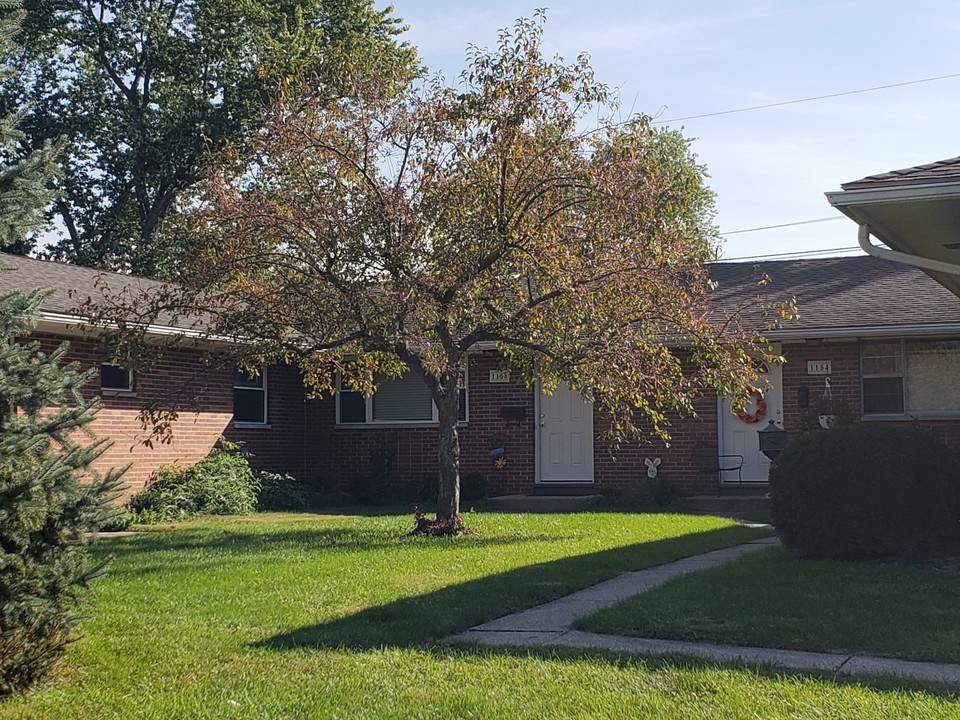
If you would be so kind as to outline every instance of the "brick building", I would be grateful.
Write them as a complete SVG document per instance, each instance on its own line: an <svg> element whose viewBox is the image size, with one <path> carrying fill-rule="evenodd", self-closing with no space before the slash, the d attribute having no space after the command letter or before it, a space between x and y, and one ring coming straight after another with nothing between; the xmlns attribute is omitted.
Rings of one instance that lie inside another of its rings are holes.
<svg viewBox="0 0 960 720"><path fill-rule="evenodd" d="M611 448L602 416L564 387L550 397L523 385L491 348L471 355L461 391L461 474L484 476L489 494L573 491L628 483L646 477L647 466L659 458L659 472L691 494L710 494L765 484L769 461L758 452L756 431L772 420L790 435L800 432L805 423L815 422L829 385L832 413L843 412L860 421L918 424L960 451L960 299L918 269L864 256L760 263L716 263L710 270L717 284L712 311L721 315L761 294L771 299L795 297L800 318L766 333L787 361L765 369L769 385L760 401L737 418L723 399L708 394L696 400L697 418L674 418L670 446L654 438ZM51 288L36 337L47 347L69 339L72 358L100 372L88 391L99 395L103 406L92 429L115 442L102 461L108 465L133 464L126 478L132 490L142 486L161 464L195 462L205 455L221 435L244 442L258 467L291 473L309 485L346 492L357 477L373 475L393 490L410 492L436 473L436 414L425 387L413 375L384 381L372 398L350 392L309 400L296 370L272 366L253 379L207 363L208 347L187 345L168 352L148 370L133 372L104 363L109 358L103 344L71 310L82 296L93 295L103 275L95 270L3 255L0 290ZM151 432L139 420L143 407L166 402L178 394L195 400L195 408L180 413L169 443L144 444ZM152 327L156 335L200 332L183 324ZM149 286L151 281L106 274L115 282ZM757 313L744 320L764 328L768 319Z"/></svg>

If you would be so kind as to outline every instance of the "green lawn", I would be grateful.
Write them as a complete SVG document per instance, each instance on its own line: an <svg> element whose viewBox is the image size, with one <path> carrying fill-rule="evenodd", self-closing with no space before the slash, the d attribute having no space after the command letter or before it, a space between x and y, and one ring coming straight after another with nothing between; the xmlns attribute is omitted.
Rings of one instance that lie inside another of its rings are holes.
<svg viewBox="0 0 960 720"><path fill-rule="evenodd" d="M470 515L478 534L453 540L404 537L412 522L406 515L276 515L202 521L101 543L98 551L116 556L109 576L97 583L98 597L54 682L31 693L0 703L0 718L58 719L135 718L359 718L822 717L911 718L956 717L960 708L944 696L805 678L763 675L753 671L568 653L510 653L444 649L432 640L501 614L540 602L615 574L755 537L758 533L714 517L587 513L576 515Z"/></svg>
<svg viewBox="0 0 960 720"><path fill-rule="evenodd" d="M675 580L660 588L578 621L579 628L605 633L823 651L854 652L916 660L960 662L960 574L885 565L809 561L797 559L780 547L742 557L730 564Z"/></svg>

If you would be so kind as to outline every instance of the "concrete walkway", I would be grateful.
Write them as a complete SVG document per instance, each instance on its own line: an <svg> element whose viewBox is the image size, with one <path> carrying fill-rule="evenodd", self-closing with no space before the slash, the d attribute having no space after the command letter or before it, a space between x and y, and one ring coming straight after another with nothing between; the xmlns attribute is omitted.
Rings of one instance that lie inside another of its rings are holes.
<svg viewBox="0 0 960 720"><path fill-rule="evenodd" d="M764 538L752 542L691 557L640 571L625 573L552 602L493 620L446 639L446 643L497 646L530 647L557 646L654 655L681 655L723 662L742 662L752 665L777 667L791 670L824 672L855 676L881 676L960 685L960 665L909 661L851 654L797 651L606 635L575 630L570 627L575 620L630 597L653 589L676 577L722 564L742 555L778 544L777 538Z"/></svg>

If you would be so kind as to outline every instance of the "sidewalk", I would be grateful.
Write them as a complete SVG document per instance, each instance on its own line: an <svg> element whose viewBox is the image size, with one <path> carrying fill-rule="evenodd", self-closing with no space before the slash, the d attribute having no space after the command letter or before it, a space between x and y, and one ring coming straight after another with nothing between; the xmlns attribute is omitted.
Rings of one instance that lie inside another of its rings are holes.
<svg viewBox="0 0 960 720"><path fill-rule="evenodd" d="M570 627L575 620L600 609L612 606L629 597L651 590L679 576L719 565L746 553L756 551L778 543L776 537L763 539L691 557L641 571L629 572L549 603L493 620L446 639L446 643L522 647L560 646L586 649L590 648L650 655L681 655L723 662L742 662L753 665L773 666L791 670L827 672L855 676L890 676L927 682L960 684L960 665L909 661L849 654L799 651L605 635L574 630Z"/></svg>

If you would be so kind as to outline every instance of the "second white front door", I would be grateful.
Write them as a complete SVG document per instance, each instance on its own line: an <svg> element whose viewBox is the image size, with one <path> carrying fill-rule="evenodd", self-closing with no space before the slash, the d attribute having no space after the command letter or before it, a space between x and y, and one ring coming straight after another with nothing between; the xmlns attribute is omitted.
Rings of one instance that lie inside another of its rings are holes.
<svg viewBox="0 0 960 720"><path fill-rule="evenodd" d="M538 390L538 424L537 483L594 483L593 452L593 405L583 400L579 393L572 391L566 384L561 384L551 396Z"/></svg>
<svg viewBox="0 0 960 720"><path fill-rule="evenodd" d="M743 456L742 483L767 483L771 460L759 451L758 431L768 426L769 421L773 420L777 427L782 428L783 414L782 366L775 364L763 369L760 382L768 385L762 395L765 411L759 415L756 401L752 400L745 409L744 416L752 422L746 422L734 413L729 403L725 400L720 400L720 454L737 455ZM735 471L721 472L721 484L738 484L739 480ZM720 465L729 464L728 460L723 460Z"/></svg>

